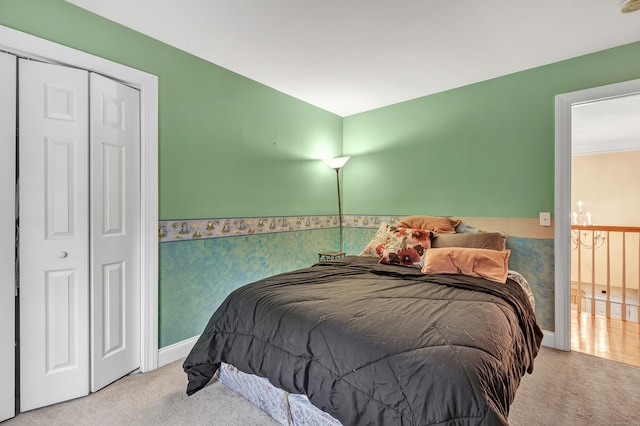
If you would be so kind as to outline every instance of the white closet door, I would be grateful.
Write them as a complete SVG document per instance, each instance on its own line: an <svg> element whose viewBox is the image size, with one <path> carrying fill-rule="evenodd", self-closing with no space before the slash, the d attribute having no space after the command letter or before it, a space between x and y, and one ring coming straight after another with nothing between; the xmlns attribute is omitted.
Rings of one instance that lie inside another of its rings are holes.
<svg viewBox="0 0 640 426"><path fill-rule="evenodd" d="M91 389L95 391L140 367L140 266L139 251L140 213L140 179L139 166L140 160L139 91L96 74L91 74L90 80L91 128L91 244L92 250L91 263L92 285L91 295L92 339L92 354Z"/></svg>
<svg viewBox="0 0 640 426"><path fill-rule="evenodd" d="M14 262L15 254L15 161L16 97L16 57L0 52L0 191L0 247L0 378L0 422L15 416L15 266Z"/></svg>
<svg viewBox="0 0 640 426"><path fill-rule="evenodd" d="M20 373L21 386L20 399L21 412L85 395L89 393L89 273L88 112L88 73L82 70L24 60L19 60L19 117L20 225Z"/></svg>

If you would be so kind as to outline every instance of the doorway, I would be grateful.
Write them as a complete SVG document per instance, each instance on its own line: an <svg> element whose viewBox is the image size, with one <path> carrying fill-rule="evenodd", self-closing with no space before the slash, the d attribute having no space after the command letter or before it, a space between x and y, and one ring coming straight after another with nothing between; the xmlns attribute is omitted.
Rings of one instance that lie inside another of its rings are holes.
<svg viewBox="0 0 640 426"><path fill-rule="evenodd" d="M572 143L572 107L598 101L636 94L640 94L640 79L631 81L593 88L556 96L555 103L555 214L556 223L555 234L555 329L553 336L553 347L567 351L571 350L571 223L572 207L571 203Z"/></svg>
<svg viewBox="0 0 640 426"><path fill-rule="evenodd" d="M601 226L609 230L595 231L572 231L571 248L572 312L571 349L580 352L634 365L640 365L640 341L637 318L638 285L640 268L639 235L640 222L636 212L640 209L640 199L634 196L640 174L640 95L632 94L572 106L572 224ZM615 231L616 227L623 227L626 233Z"/></svg>

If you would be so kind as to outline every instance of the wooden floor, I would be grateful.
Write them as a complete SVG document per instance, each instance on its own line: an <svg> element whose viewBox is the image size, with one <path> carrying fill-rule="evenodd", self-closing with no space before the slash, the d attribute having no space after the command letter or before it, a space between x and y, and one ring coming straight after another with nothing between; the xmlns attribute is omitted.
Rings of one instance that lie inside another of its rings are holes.
<svg viewBox="0 0 640 426"><path fill-rule="evenodd" d="M571 338L571 350L584 353L633 365L640 366L640 325L636 322L624 321L617 319L609 319L605 317L584 312L579 313L573 308L572 313Z"/></svg>

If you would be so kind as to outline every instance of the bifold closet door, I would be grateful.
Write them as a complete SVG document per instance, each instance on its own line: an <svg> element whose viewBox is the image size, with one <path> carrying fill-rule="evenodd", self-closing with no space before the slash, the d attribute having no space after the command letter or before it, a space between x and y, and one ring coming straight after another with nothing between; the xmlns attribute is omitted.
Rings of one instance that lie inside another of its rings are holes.
<svg viewBox="0 0 640 426"><path fill-rule="evenodd" d="M19 92L20 248L20 410L25 411L82 396L99 389L140 367L140 104L138 91L102 76L77 69L25 60L19 60Z"/></svg>
<svg viewBox="0 0 640 426"><path fill-rule="evenodd" d="M16 97L16 56L0 53L0 201L0 378L0 422L15 416L15 261L15 191Z"/></svg>
<svg viewBox="0 0 640 426"><path fill-rule="evenodd" d="M91 118L90 122L91 228L91 317L92 321L91 350L91 390L95 391L140 367L140 234L140 118L139 91L94 73L90 76L90 102Z"/></svg>
<svg viewBox="0 0 640 426"><path fill-rule="evenodd" d="M26 60L19 60L19 174L20 238L19 243L20 275L20 410L25 411L89 394L89 322L89 142L89 77L87 71Z"/></svg>

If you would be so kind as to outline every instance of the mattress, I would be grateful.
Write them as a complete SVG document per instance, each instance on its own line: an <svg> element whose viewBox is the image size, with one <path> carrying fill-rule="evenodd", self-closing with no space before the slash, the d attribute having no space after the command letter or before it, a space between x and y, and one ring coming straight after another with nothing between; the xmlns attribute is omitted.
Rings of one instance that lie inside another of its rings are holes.
<svg viewBox="0 0 640 426"><path fill-rule="evenodd" d="M305 395L289 393L274 386L265 378L242 372L230 364L222 363L218 375L218 380L223 384L246 399L282 425L309 426L338 426L342 424L330 415L313 406Z"/></svg>

